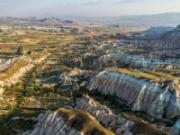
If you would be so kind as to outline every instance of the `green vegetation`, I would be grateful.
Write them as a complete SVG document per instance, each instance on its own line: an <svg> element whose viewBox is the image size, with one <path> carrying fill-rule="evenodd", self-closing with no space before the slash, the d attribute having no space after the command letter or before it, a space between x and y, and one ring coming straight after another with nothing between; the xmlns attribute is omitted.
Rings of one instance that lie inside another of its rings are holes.
<svg viewBox="0 0 180 135"><path fill-rule="evenodd" d="M108 71L110 71L119 72L125 74L127 74L131 76L138 77L140 77L152 80L161 80L159 79L174 80L178 78L172 75L158 72L154 72L148 71L150 72L144 72L136 69L126 68L119 68L113 67L109 67L105 69Z"/></svg>
<svg viewBox="0 0 180 135"><path fill-rule="evenodd" d="M61 73L70 71L76 68L87 69L99 71L96 66L94 67L90 65L88 69L85 64L81 67L79 60L83 57L85 53L91 53L99 55L113 51L111 46L101 50L97 50L94 48L99 46L103 43L109 45L116 43L114 39L105 36L99 39L95 37L108 32L115 35L121 28L108 28L101 30L96 30L92 34L88 30L82 34L68 33L62 31L58 32L38 30L25 28L18 30L15 27L14 29L0 35L0 58L17 58L17 61L11 65L8 69L0 73L0 81L8 80L22 68L31 63L31 59L35 61L49 54L47 59L40 64L33 64L36 66L29 71L22 77L18 79L18 83L9 87L5 87L2 99L0 98L0 133L4 133L13 134L17 132L14 130L22 130L26 131L32 128L35 123L31 121L20 121L21 120L14 121L10 120L15 116L26 117L31 117L36 116L40 113L50 110L54 111L61 107L69 106L74 107L76 98L81 96L87 92L83 87L83 89L73 91L75 85L69 86L61 86L61 82L60 77ZM105 134L106 135L115 135L110 131L100 125L96 119L88 113L82 110L70 110L63 108L58 110L60 115L64 113L68 116L68 122L72 122L80 117L84 119L82 123L82 130L85 134L95 130ZM157 72L144 72L137 69L108 67L104 70L123 73L134 77L150 79L151 80L175 80L177 77L167 73L161 73L162 69ZM137 133L143 133L140 131L145 131L149 132L151 129L151 134L159 135L162 133L153 125L145 121L134 116L123 114L128 119L137 122L140 128L137 127ZM143 48L139 49L135 48L129 48L120 50L132 53L142 54L148 52L148 48ZM126 106L120 107L116 107L120 104L113 105L110 103L106 105L120 114L123 109L129 110ZM71 81L79 86L82 82L84 78L82 77L76 78ZM113 100L108 97L99 102L95 101L93 104L97 105ZM91 37L88 36L94 36L95 46L91 48ZM24 56L20 57L18 56L22 54L22 49ZM23 46L20 50L19 45ZM16 53L18 49L19 51L18 55ZM132 28L133 31L136 28ZM126 31L122 32L126 34ZM112 129L113 132L116 130ZM5 127L1 125L6 125Z"/></svg>

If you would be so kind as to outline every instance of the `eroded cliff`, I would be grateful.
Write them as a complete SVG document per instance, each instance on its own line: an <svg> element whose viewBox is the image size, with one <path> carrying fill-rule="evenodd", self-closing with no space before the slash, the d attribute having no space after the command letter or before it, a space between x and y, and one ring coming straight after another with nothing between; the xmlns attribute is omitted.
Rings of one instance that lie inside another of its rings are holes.
<svg viewBox="0 0 180 135"><path fill-rule="evenodd" d="M156 83L153 83L144 79L140 79L124 74L116 72L106 71L102 71L104 72L99 73L96 77L92 79L89 88L92 91L96 91L104 95L113 96L122 101L127 105L134 111L139 111L144 112L156 118L163 119L170 119L179 117L180 113L179 98L176 94L176 89L174 89L174 87L160 85Z"/></svg>

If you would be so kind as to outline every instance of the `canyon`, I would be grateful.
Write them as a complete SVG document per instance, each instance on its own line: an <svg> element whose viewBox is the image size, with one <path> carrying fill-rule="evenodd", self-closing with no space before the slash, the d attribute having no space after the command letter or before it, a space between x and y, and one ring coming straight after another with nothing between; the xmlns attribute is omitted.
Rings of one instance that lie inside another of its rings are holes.
<svg viewBox="0 0 180 135"><path fill-rule="evenodd" d="M102 25L95 25L51 18L40 19L32 18L26 19L0 18L1 22L0 41L0 134L5 135L90 135L172 135L180 135L180 76L179 25L175 28L157 28L155 27L150 30L133 32L123 32L117 33L117 27ZM6 22L10 19L10 23Z"/></svg>

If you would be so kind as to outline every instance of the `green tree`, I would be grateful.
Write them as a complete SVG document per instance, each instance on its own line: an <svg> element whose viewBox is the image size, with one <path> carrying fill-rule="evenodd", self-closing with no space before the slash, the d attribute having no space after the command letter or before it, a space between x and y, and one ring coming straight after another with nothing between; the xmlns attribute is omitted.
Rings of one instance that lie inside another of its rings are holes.
<svg viewBox="0 0 180 135"><path fill-rule="evenodd" d="M16 53L18 55L22 55L23 53L23 47L20 45L17 50Z"/></svg>

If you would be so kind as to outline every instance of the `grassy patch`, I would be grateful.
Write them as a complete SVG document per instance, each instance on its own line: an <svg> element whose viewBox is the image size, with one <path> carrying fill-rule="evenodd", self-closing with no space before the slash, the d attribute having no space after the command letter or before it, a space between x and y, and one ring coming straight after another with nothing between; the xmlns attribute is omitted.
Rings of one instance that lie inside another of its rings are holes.
<svg viewBox="0 0 180 135"><path fill-rule="evenodd" d="M137 77L141 77L152 80L161 80L159 79L174 80L178 78L172 75L158 72L150 72L152 71L147 72L143 72L139 70L135 69L127 68L119 68L113 67L109 67L105 69L108 71L112 71L119 72L125 74L127 74L131 76Z"/></svg>
<svg viewBox="0 0 180 135"><path fill-rule="evenodd" d="M8 79L14 75L19 69L25 67L27 64L28 66L28 61L20 59L21 60L19 60L15 63L9 68L3 72L0 76L0 80L2 81Z"/></svg>
<svg viewBox="0 0 180 135"><path fill-rule="evenodd" d="M62 108L57 111L61 114L62 113L64 113L68 115L68 121L72 121L71 122L75 120L73 119L78 119L78 117L81 117L83 119L83 123L80 124L83 124L82 127L81 131L85 134L91 133L91 131L95 130L103 134L104 135L113 135L115 134L110 131L106 129L97 122L95 118L88 113L82 110L70 110L63 108Z"/></svg>
<svg viewBox="0 0 180 135"><path fill-rule="evenodd" d="M33 52L31 55L32 60L36 60L42 58L43 56L43 55L39 53Z"/></svg>
<svg viewBox="0 0 180 135"><path fill-rule="evenodd" d="M137 123L137 124L134 125L132 129L133 133L140 134L149 133L147 134L154 135L170 135L167 133L163 132L158 129L153 125L139 118L134 115L126 113L123 113L123 115L124 117Z"/></svg>

